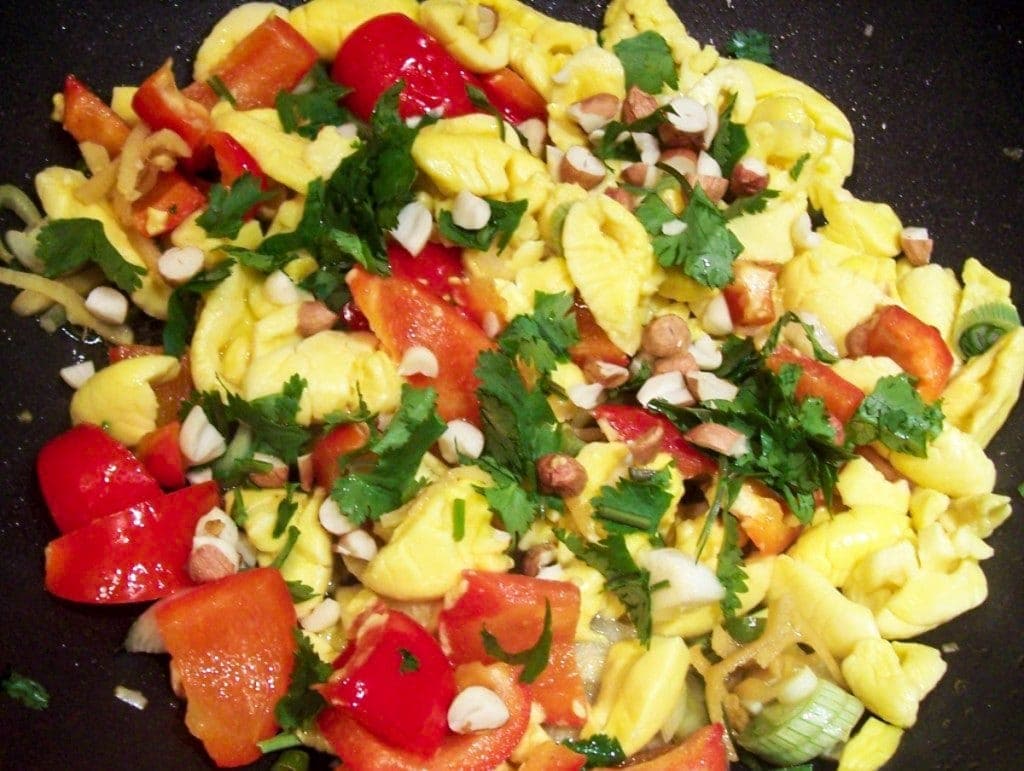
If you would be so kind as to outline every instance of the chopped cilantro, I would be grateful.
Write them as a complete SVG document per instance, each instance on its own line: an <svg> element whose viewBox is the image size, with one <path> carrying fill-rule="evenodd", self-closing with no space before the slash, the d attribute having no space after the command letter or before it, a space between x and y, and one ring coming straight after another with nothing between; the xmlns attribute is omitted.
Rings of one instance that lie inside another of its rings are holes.
<svg viewBox="0 0 1024 771"><path fill-rule="evenodd" d="M522 665L523 669L519 675L519 681L528 684L534 682L547 666L549 662L551 644L553 638L551 608L549 600L545 599L545 613L541 632L535 644L529 648L516 652L508 652L503 649L496 637L484 626L481 631L482 642L484 649L489 656L504 663L514 665Z"/></svg>
<svg viewBox="0 0 1024 771"><path fill-rule="evenodd" d="M558 362L569 360L569 349L579 341L579 333L573 308L573 298L566 293L549 294L539 291L534 294L534 313L517 315L504 329L498 340L501 350L510 357L517 356L526 363L534 367L539 373L546 374L554 370Z"/></svg>
<svg viewBox="0 0 1024 771"><path fill-rule="evenodd" d="M124 292L132 292L141 286L140 276L147 273L146 269L128 262L108 240L101 222L90 218L52 219L39 230L37 254L44 266L44 275L51 278L62 276L72 272L91 262L97 264L108 279Z"/></svg>
<svg viewBox="0 0 1024 771"><path fill-rule="evenodd" d="M734 123L731 119L737 96L733 94L722 113L719 122L719 128L711 144L710 153L720 166L724 177L728 178L731 174L734 166L746 153L749 148L749 141L745 128L742 124Z"/></svg>
<svg viewBox="0 0 1024 771"><path fill-rule="evenodd" d="M260 181L247 171L239 177L228 188L216 182L210 189L207 209L196 220L196 224L203 228L209 236L221 238L236 238L244 223L245 216L257 205L269 199L270 195L262 190Z"/></svg>
<svg viewBox="0 0 1024 771"><path fill-rule="evenodd" d="M761 356L767 356L774 352L777 347L782 330L789 324L794 323L801 326L811 346L817 360L829 364L837 362L839 358L825 349L817 339L817 333L814 327L801 319L798 314L792 311L787 311L774 323L767 336L761 351Z"/></svg>
<svg viewBox="0 0 1024 771"><path fill-rule="evenodd" d="M504 141L506 137L506 124L500 112L493 104L483 90L471 84L466 83L466 92L469 99L473 106L478 110L482 112L493 116L497 121L500 139Z"/></svg>
<svg viewBox="0 0 1024 771"><path fill-rule="evenodd" d="M226 259L213 267L199 273L187 282L177 287L172 291L168 303L167 318L162 335L163 346L166 354L178 357L182 355L186 349L193 330L199 299L202 295L216 287L232 273L233 260Z"/></svg>
<svg viewBox="0 0 1024 771"><path fill-rule="evenodd" d="M499 516L506 531L516 536L523 536L543 506L537 500L537 496L528 492L521 485L515 476L486 456L479 460L478 464L488 472L494 481L492 486L478 489L487 502L490 509Z"/></svg>
<svg viewBox="0 0 1024 771"><path fill-rule="evenodd" d="M298 502L294 500L294 495L298 487L296 483L289 483L285 485L285 495L277 506L275 522L272 534L275 538L281 536L285 531L298 509Z"/></svg>
<svg viewBox="0 0 1024 771"><path fill-rule="evenodd" d="M314 650L307 637L296 627L293 632L297 645L289 688L275 706L274 714L279 727L284 731L310 728L316 716L326 705L324 698L310 686L325 682L333 671L331 665L321 660Z"/></svg>
<svg viewBox="0 0 1024 771"><path fill-rule="evenodd" d="M46 689L38 682L12 670L8 670L0 682L5 693L11 698L17 701L27 708L39 711L46 709L49 705L50 697Z"/></svg>
<svg viewBox="0 0 1024 771"><path fill-rule="evenodd" d="M943 414L940 405L925 403L913 386L906 373L880 378L873 391L862 402L846 427L846 434L852 446L859 446L877 440L893 451L923 457L927 456L927 444L940 434L943 423Z"/></svg>
<svg viewBox="0 0 1024 771"><path fill-rule="evenodd" d="M290 254L268 254L239 247L227 246L223 250L231 255L239 264L265 274L283 269L294 257Z"/></svg>
<svg viewBox="0 0 1024 771"><path fill-rule="evenodd" d="M271 567L280 569L289 557L301 533L301 532L296 526L292 525L288 527L285 542L280 550L271 563Z"/></svg>
<svg viewBox="0 0 1024 771"><path fill-rule="evenodd" d="M673 90L678 88L677 66L665 38L655 31L648 30L636 36L622 40L613 46L613 51L621 62L625 73L625 86L627 90L634 85L651 94L659 94L664 84Z"/></svg>
<svg viewBox="0 0 1024 771"><path fill-rule="evenodd" d="M616 738L603 734L593 734L585 739L572 740L568 739L561 741L562 745L575 752L587 757L585 768L621 766L626 760L626 755L619 742Z"/></svg>
<svg viewBox="0 0 1024 771"><path fill-rule="evenodd" d="M751 196L742 197L737 199L727 207L723 214L726 220L730 220L745 214L754 214L759 213L765 210L769 200L776 198L780 195L779 191L767 188Z"/></svg>
<svg viewBox="0 0 1024 771"><path fill-rule="evenodd" d="M606 485L601 488L599 495L592 500L595 515L609 533L626 533L639 531L656 534L659 521L673 499L671 493L666 489L670 481L670 474L667 467L658 471L647 474L635 473L643 469L631 469L631 476L620 479L614 487Z"/></svg>
<svg viewBox="0 0 1024 771"><path fill-rule="evenodd" d="M310 440L310 431L295 420L299 410L300 400L307 382L297 374L293 374L284 384L280 393L259 397L249 402L229 391L227 395L227 413L231 419L244 423L251 428L255 449L278 456L287 464L295 463L301 450Z"/></svg>
<svg viewBox="0 0 1024 771"><path fill-rule="evenodd" d="M728 53L738 59L745 59L771 66L773 62L769 35L757 29L736 30L727 42L725 47Z"/></svg>
<svg viewBox="0 0 1024 771"><path fill-rule="evenodd" d="M410 651L404 648L399 648L400 659L399 670L400 674L406 674L416 672L420 669L420 663L417 657Z"/></svg>
<svg viewBox="0 0 1024 771"><path fill-rule="evenodd" d="M650 574L647 570L639 567L626 547L624 535L612 534L597 543L587 543L578 534L556 529L555 536L576 556L589 566L599 571L605 577L605 588L614 593L623 604L636 629L638 638L645 646L649 644L652 631Z"/></svg>
<svg viewBox="0 0 1024 771"><path fill-rule="evenodd" d="M437 222L440 234L446 239L456 245L485 252L496 241L499 252L505 249L527 208L528 203L525 199L508 203L488 198L484 198L491 210L490 220L481 228L476 230L465 229L455 224L450 210L443 210L439 213Z"/></svg>
<svg viewBox="0 0 1024 771"><path fill-rule="evenodd" d="M370 442L365 450L377 456L377 463L371 471L343 475L335 481L331 494L343 513L355 524L378 519L384 514L397 508L409 499L417 490L416 474L423 456L444 431L445 424L436 413L436 392L432 388L418 389L405 384L402 388L401 404L384 433Z"/></svg>
<svg viewBox="0 0 1024 771"><path fill-rule="evenodd" d="M798 179L806 163L810 158L810 153L803 153L795 162L789 171L789 175L794 181Z"/></svg>
<svg viewBox="0 0 1024 771"><path fill-rule="evenodd" d="M305 80L307 87L299 93L280 91L277 96L275 105L283 130L288 133L295 133L310 139L314 139L324 126L337 126L354 120L349 111L340 105L340 100L351 90L331 80L322 64L318 63L310 71Z"/></svg>
<svg viewBox="0 0 1024 771"><path fill-rule="evenodd" d="M213 74L206 82L207 84L218 98L229 103L232 107L236 107L237 103L233 95L227 86L219 76Z"/></svg>
<svg viewBox="0 0 1024 771"><path fill-rule="evenodd" d="M723 525L723 540L717 556L716 576L726 591L720 603L723 616L727 619L735 618L736 612L741 606L739 595L747 591L747 574L744 568L742 550L739 544L739 527L737 518L727 510L723 510L721 517Z"/></svg>
<svg viewBox="0 0 1024 771"><path fill-rule="evenodd" d="M594 155L605 161L613 158L618 159L636 161L640 161L640 154L632 137L631 133L649 133L656 130L659 125L665 122L665 113L670 109L667 105L659 108L650 115L628 124L620 121L612 121L604 127L602 135L593 148Z"/></svg>
<svg viewBox="0 0 1024 771"><path fill-rule="evenodd" d="M293 603L300 603L311 599L318 595L313 588L299 580L291 580L286 582L287 587L291 596Z"/></svg>
<svg viewBox="0 0 1024 771"><path fill-rule="evenodd" d="M265 755L292 748L302 746L301 740L292 732L282 732L268 739L257 742L257 746L264 755ZM272 766L271 771L276 771Z"/></svg>
<svg viewBox="0 0 1024 771"><path fill-rule="evenodd" d="M236 490L233 495L230 513L230 516L237 526L244 527L248 520L248 513L241 490Z"/></svg>
<svg viewBox="0 0 1024 771"><path fill-rule="evenodd" d="M465 536L466 514L466 501L462 498L458 498L453 503L453 540L457 542L462 540Z"/></svg>

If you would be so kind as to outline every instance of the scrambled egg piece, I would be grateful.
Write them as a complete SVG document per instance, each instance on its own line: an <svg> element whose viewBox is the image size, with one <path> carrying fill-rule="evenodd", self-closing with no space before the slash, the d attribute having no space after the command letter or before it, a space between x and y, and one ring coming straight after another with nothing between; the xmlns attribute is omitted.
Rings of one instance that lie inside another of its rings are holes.
<svg viewBox="0 0 1024 771"><path fill-rule="evenodd" d="M412 148L412 155L418 167L445 196L454 196L464 189L478 196L500 197L509 190L508 164L515 149L502 139L494 116L473 114L440 121L424 128L418 133Z"/></svg>
<svg viewBox="0 0 1024 771"><path fill-rule="evenodd" d="M893 452L876 442L875 448L881 452L898 471L914 483L940 491L955 497L991 492L995 483L995 467L978 442L951 423L946 422L941 433L928 447L928 455L924 458Z"/></svg>
<svg viewBox="0 0 1024 771"><path fill-rule="evenodd" d="M925 645L892 643L879 639L866 639L859 642L851 653L842 662L841 667L843 675L853 694L863 702L867 708L887 722L902 728L908 728L916 722L919 702L935 687L947 668L937 649Z"/></svg>
<svg viewBox="0 0 1024 771"><path fill-rule="evenodd" d="M574 145L587 145L587 136L568 112L572 104L599 93L609 93L620 98L625 97L625 76L621 61L613 54L595 45L582 49L566 61L557 82L552 86L548 106L548 128L550 139L558 148L565 150Z"/></svg>

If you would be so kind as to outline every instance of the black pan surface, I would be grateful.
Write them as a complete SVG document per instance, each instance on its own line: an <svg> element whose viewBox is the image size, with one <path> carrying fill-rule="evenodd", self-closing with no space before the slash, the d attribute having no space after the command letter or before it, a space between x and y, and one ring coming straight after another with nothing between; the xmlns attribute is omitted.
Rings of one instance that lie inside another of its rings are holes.
<svg viewBox="0 0 1024 771"><path fill-rule="evenodd" d="M721 45L734 29L755 27L772 34L777 69L809 82L834 100L849 115L857 136L857 163L851 187L860 197L891 202L906 223L928 227L936 240L936 261L957 267L972 254L1015 282L1014 301L1024 303L1021 251L1024 234L1024 12L1016 2L821 0L708 0L702 4L674 2L692 35ZM0 568L0 669L10 666L43 682L52 694L51 708L37 714L0 695L0 769L202 769L211 765L182 722L183 712L167 685L165 658L124 654L119 645L138 608L83 608L56 600L43 591L43 547L55 534L34 483L33 460L42 443L67 427L68 388L57 378L59 368L83 357L101 359L102 349L61 334L48 336L31 320L15 318L6 307L13 292L0 290ZM169 56L176 58L180 83L202 35L233 3L229 0L184 0L127 3L107 0L0 2L0 180L29 188L33 173L48 163L75 163L74 145L49 118L51 97L71 71L105 95L114 84L139 82ZM984 565L991 594L987 604L925 638L931 644L957 643L960 649L946 656L950 671L922 707L918 725L908 733L892 769L1019 769L1020 716L1024 713L1024 623L1021 600L1024 563L1024 521L1018 513L991 540L997 555ZM1000 470L999 492L1013 495L1024 478L1024 411L1019 407L990 449ZM558 15L594 25L605 3L533 2ZM121 683L147 695L150 704L142 713L114 699L113 691Z"/></svg>

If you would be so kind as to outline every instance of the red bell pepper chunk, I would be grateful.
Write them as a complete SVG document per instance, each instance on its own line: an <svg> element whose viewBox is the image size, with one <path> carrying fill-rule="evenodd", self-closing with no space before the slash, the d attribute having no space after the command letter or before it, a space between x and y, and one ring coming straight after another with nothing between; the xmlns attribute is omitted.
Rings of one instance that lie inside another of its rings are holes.
<svg viewBox="0 0 1024 771"><path fill-rule="evenodd" d="M256 743L276 734L275 705L287 689L294 666L295 640L295 611L288 589L278 569L257 567L167 598L154 608L157 627L172 658L187 700L185 721L191 733L201 740L212 760L220 767L233 767L255 762L263 755Z"/></svg>
<svg viewBox="0 0 1024 771"><path fill-rule="evenodd" d="M237 109L244 110L274 106L277 93L294 89L319 58L315 49L289 22L272 14L268 19L239 42L214 69L212 74L221 81L234 100ZM219 97L207 83L195 82L185 90L186 96L211 109Z"/></svg>
<svg viewBox="0 0 1024 771"><path fill-rule="evenodd" d="M133 96L132 106L139 117L153 130L168 129L179 135L192 150L191 167L201 166L200 151L203 147L206 134L211 130L212 124L207 107L189 98L178 89L171 66L171 60L167 60L163 66L145 80Z"/></svg>
<svg viewBox="0 0 1024 771"><path fill-rule="evenodd" d="M340 474L339 461L345 455L359 449L365 445L369 437L369 429L361 422L336 426L317 440L312 449L312 459L315 483L329 490Z"/></svg>
<svg viewBox="0 0 1024 771"><path fill-rule="evenodd" d="M482 88L491 103L502 115L506 120L515 125L532 118L547 120L547 104L544 98L515 71L506 67L491 73L479 76Z"/></svg>
<svg viewBox="0 0 1024 771"><path fill-rule="evenodd" d="M69 533L87 525L92 521L120 511L135 504L162 496L162 492L156 481L129 449L93 424L80 424L49 441L41 450L36 461L37 473L42 493L54 521L61 533Z"/></svg>
<svg viewBox="0 0 1024 771"><path fill-rule="evenodd" d="M598 421L603 423L623 441L632 441L642 438L649 432L660 426L663 434L660 450L671 455L675 461L677 469L684 479L716 473L718 467L714 460L698 450L684 438L682 432L664 416L651 413L640 407L627 405L605 404L593 409L593 415Z"/></svg>
<svg viewBox="0 0 1024 771"><path fill-rule="evenodd" d="M208 197L197 187L175 170L160 174L152 188L132 204L132 219L136 230L148 237L160 236L173 230L190 215L204 206ZM167 214L157 226L151 226L151 209Z"/></svg>
<svg viewBox="0 0 1024 771"><path fill-rule="evenodd" d="M158 428L142 437L136 448L136 454L147 470L166 489L175 489L186 486L187 481L185 474L186 463L179 447L180 422L173 421Z"/></svg>
<svg viewBox="0 0 1024 771"><path fill-rule="evenodd" d="M518 683L513 668L504 664L485 665L475 662L457 667L455 671L456 687L460 691L474 685L485 687L495 692L509 709L509 720L497 728L446 737L437 751L429 758L386 744L357 722L341 708L329 708L320 713L317 726L347 768L355 771L491 771L507 759L521 740L529 724L530 701L525 689Z"/></svg>
<svg viewBox="0 0 1024 771"><path fill-rule="evenodd" d="M179 419L182 403L189 398L193 389L189 356L186 352L181 358L178 375L172 379L153 386L158 406L156 422L158 427ZM111 346L108 352L108 359L111 364L126 359L149 355L163 355L165 350L160 346L134 344Z"/></svg>
<svg viewBox="0 0 1024 771"><path fill-rule="evenodd" d="M156 599L193 584L186 570L196 524L199 518L221 503L216 482L208 482L134 504L116 513L95 520L50 542L46 549L46 589L55 595L72 601L101 604L138 602Z"/></svg>
<svg viewBox="0 0 1024 771"><path fill-rule="evenodd" d="M398 243L393 242L388 245L388 259L393 276L418 283L426 288L438 297L450 302L453 298L453 288L464 276L460 248L428 242L419 254L414 256Z"/></svg>
<svg viewBox="0 0 1024 771"><path fill-rule="evenodd" d="M908 373L917 379L916 388L924 401L931 402L940 396L948 381L954 362L953 356L940 331L933 326L929 325L899 306L885 306L873 319L866 331L864 343L865 352L869 355L889 357Z"/></svg>
<svg viewBox="0 0 1024 771"><path fill-rule="evenodd" d="M479 404L476 393L478 381L474 373L479 352L496 347L480 327L416 282L396 277L379 277L357 267L348 273L347 280L355 302L367 319L371 329L380 340L383 347L396 361L400 361L405 351L414 346L424 346L433 352L440 365L438 377L430 378L420 375L411 376L409 380L418 387L433 386L438 392L437 411L446 422L459 418L476 422L479 416Z"/></svg>
<svg viewBox="0 0 1024 771"><path fill-rule="evenodd" d="M565 746L552 741L548 741L532 749L519 767L519 771L579 771L584 768L587 759L584 755L577 753Z"/></svg>
<svg viewBox="0 0 1024 771"><path fill-rule="evenodd" d="M637 771L727 771L729 767L724 740L724 726L720 723L715 723L701 728L691 734L679 744L648 759L615 768ZM615 771L615 769L601 767L595 771Z"/></svg>
<svg viewBox="0 0 1024 771"><path fill-rule="evenodd" d="M776 309L774 296L777 284L777 269L743 261L734 264L734 280L722 289L723 295L727 303L732 321L738 326L759 326L771 323L776 318Z"/></svg>
<svg viewBox="0 0 1024 771"><path fill-rule="evenodd" d="M465 90L467 85L482 86L476 76L467 70L434 38L409 17L397 12L373 17L352 31L338 51L331 70L331 79L353 89L345 98L345 103L356 116L363 120L368 120L381 94L401 79L405 86L399 99L399 114L404 118L422 115L428 110L442 109L444 117L454 117L477 111Z"/></svg>
<svg viewBox="0 0 1024 771"><path fill-rule="evenodd" d="M385 744L428 758L437 751L448 732L447 711L455 695L454 669L435 638L412 618L381 603L363 613L355 623L349 644L335 663L336 669L327 682L319 690L329 704L343 711Z"/></svg>
<svg viewBox="0 0 1024 771"><path fill-rule="evenodd" d="M484 647L481 634L484 627L494 635L504 650L511 652L525 650L535 645L543 630L546 602L551 605L552 641L547 666L527 688L532 698L544 708L547 723L580 728L585 721L587 700L575 657L575 635L580 606L580 589L570 582L545 580L521 575L466 570L462 575L466 589L451 605L443 610L439 619L439 633L456 664L472 661L493 662Z"/></svg>
<svg viewBox="0 0 1024 771"><path fill-rule="evenodd" d="M785 346L780 346L766 359L766 365L776 374L784 364L795 364L803 369L796 388L796 397L801 400L810 397L814 397L822 399L828 412L844 424L853 416L865 395L858 387L843 378L826 365Z"/></svg>
<svg viewBox="0 0 1024 771"><path fill-rule="evenodd" d="M599 325L588 307L577 297L574 303L574 311L580 340L570 348L570 355L574 363L581 367L585 367L589 363L601 361L625 367L629 364L629 356L612 342L605 331Z"/></svg>
<svg viewBox="0 0 1024 771"><path fill-rule="evenodd" d="M207 142L213 151L216 164L220 171L222 184L229 187L240 177L244 174L248 174L259 180L262 189L267 189L269 182L259 163L236 139L226 132L212 131L207 136Z"/></svg>
<svg viewBox="0 0 1024 771"><path fill-rule="evenodd" d="M63 127L72 135L77 142L92 142L103 146L112 158L119 153L130 131L128 124L121 118L99 97L73 75L68 75L65 80L63 93L64 101Z"/></svg>

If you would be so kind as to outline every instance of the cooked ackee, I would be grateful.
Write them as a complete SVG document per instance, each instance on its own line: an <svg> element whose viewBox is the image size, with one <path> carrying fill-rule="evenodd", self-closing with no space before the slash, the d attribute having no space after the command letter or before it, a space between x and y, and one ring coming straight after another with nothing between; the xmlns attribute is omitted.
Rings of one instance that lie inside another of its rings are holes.
<svg viewBox="0 0 1024 771"><path fill-rule="evenodd" d="M82 169L44 168L34 180L42 211L22 192L4 185L0 202L25 222L8 236L0 282L20 288L13 308L47 327L87 328L109 342L109 363L65 366L73 428L49 442L38 458L38 480L60 535L46 549L46 587L59 598L101 604L151 601L125 642L130 651L170 654L171 684L187 704L186 724L217 766L241 766L295 747L335 754L348 769L725 768L740 757L784 767L835 757L844 771L883 767L947 668L938 649L910 641L985 601L987 538L1011 513L985 449L1016 403L1024 376L1024 336L1008 283L971 258L958 277L932 260L943 247L884 203L860 200L844 186L854 163L851 123L826 97L772 68L766 39L751 32L732 38L729 57L696 41L664 0L611 0L600 32L551 18L516 0L313 0L294 9L248 2L224 16L197 50L191 84L178 84L169 61L137 85L116 87L109 103L70 74L53 112L81 148ZM132 329L143 314L162 321L162 339L136 343Z"/></svg>

